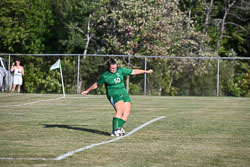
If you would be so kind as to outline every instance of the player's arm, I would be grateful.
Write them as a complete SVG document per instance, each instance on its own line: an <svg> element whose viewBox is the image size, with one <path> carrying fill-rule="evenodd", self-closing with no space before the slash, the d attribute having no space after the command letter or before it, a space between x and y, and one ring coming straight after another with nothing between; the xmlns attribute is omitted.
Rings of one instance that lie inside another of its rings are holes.
<svg viewBox="0 0 250 167"><path fill-rule="evenodd" d="M131 75L135 75L140 74L149 73L149 74L153 72L153 70L149 69L151 70L145 70L137 69L133 69Z"/></svg>
<svg viewBox="0 0 250 167"><path fill-rule="evenodd" d="M21 74L24 75L24 69L25 68L21 67Z"/></svg>
<svg viewBox="0 0 250 167"><path fill-rule="evenodd" d="M91 90L97 89L98 85L96 81L95 83L91 85L88 89L82 92L81 94L84 95L88 94Z"/></svg>
<svg viewBox="0 0 250 167"><path fill-rule="evenodd" d="M14 64L15 66L15 63L13 63L11 68L11 72L13 72L15 68Z"/></svg>

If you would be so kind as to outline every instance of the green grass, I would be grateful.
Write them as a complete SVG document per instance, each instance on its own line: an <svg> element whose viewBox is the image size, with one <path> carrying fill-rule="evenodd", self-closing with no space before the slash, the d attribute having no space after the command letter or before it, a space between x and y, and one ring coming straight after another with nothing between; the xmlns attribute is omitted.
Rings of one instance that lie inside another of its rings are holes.
<svg viewBox="0 0 250 167"><path fill-rule="evenodd" d="M224 167L237 166L244 167L250 166L250 98L216 97L168 97L146 96L131 96L132 102L132 110L128 121L124 127L127 132L131 131L142 124L159 116L166 116L166 117L147 126L132 135L117 141L91 148L75 154L62 160L26 160L22 159L16 160L0 160L0 167L11 166L33 166L38 167L51 166L55 167L98 166L119 167L178 166L182 167L189 166L201 167L212 166L226 166ZM25 104L32 101L53 99L61 96L58 95L20 94L0 93L0 157L11 158L53 158L71 151L93 144L113 139L110 135L114 112L112 107L107 100L105 96L99 96L89 95L87 96L67 95L65 99L61 99L54 101L42 101L38 103L16 107L10 105L21 104Z"/></svg>

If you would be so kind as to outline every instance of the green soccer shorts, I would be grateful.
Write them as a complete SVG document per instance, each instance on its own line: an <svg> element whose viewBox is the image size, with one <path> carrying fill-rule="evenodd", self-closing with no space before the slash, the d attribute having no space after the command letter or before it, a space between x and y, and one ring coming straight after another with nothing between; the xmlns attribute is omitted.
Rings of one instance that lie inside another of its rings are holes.
<svg viewBox="0 0 250 167"><path fill-rule="evenodd" d="M127 102L131 102L131 100L129 96L129 95L126 90L121 93L114 94L113 96L109 97L108 98L108 99L112 105L113 106L116 104L114 103L118 103L116 102L123 100L121 101Z"/></svg>

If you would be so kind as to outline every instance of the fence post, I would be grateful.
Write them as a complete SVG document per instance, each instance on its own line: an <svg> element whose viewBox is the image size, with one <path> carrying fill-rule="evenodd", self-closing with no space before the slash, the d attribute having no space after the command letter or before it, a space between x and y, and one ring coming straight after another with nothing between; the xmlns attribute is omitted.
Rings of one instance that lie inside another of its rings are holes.
<svg viewBox="0 0 250 167"><path fill-rule="evenodd" d="M11 56L9 53L8 60L8 70L10 74L9 76L8 74L8 91L11 91L12 89L12 83L13 85L12 80L10 83L11 71L11 66L10 68L11 60ZM6 89L6 88L5 87L5 89Z"/></svg>
<svg viewBox="0 0 250 167"><path fill-rule="evenodd" d="M10 63L11 55L9 53L8 60L8 71L10 71Z"/></svg>
<svg viewBox="0 0 250 167"><path fill-rule="evenodd" d="M127 92L129 92L130 88L130 84L129 86L130 82L130 76L128 75L127 74L126 85ZM129 55L128 58L128 64L127 62L128 67L130 67L131 55Z"/></svg>
<svg viewBox="0 0 250 167"><path fill-rule="evenodd" d="M219 96L219 83L220 75L219 77L220 73L219 75L220 71L220 60L218 57L217 62L217 96Z"/></svg>
<svg viewBox="0 0 250 167"><path fill-rule="evenodd" d="M147 86L147 82L146 84L147 78L147 76L145 72L144 75L144 96L146 95L147 87L146 89ZM144 70L147 70L147 59L145 56L145 59Z"/></svg>
<svg viewBox="0 0 250 167"><path fill-rule="evenodd" d="M80 92L80 88L79 90L80 86L79 84L79 80L80 76L79 78L80 72L80 55L78 55L78 60L77 73L77 90L76 91L78 95Z"/></svg>

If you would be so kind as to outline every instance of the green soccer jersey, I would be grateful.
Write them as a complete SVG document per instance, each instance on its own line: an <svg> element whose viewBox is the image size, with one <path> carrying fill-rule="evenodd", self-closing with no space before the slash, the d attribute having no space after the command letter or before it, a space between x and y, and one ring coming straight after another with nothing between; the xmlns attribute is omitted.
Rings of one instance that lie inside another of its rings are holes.
<svg viewBox="0 0 250 167"><path fill-rule="evenodd" d="M107 71L102 74L97 81L97 82L99 86L103 84L104 82L106 89L108 98L109 97L110 97L120 93L124 91L125 90L124 77L124 76L129 75L131 75L132 71L132 69L122 68L117 68L116 72L114 73L109 72L111 71Z"/></svg>

